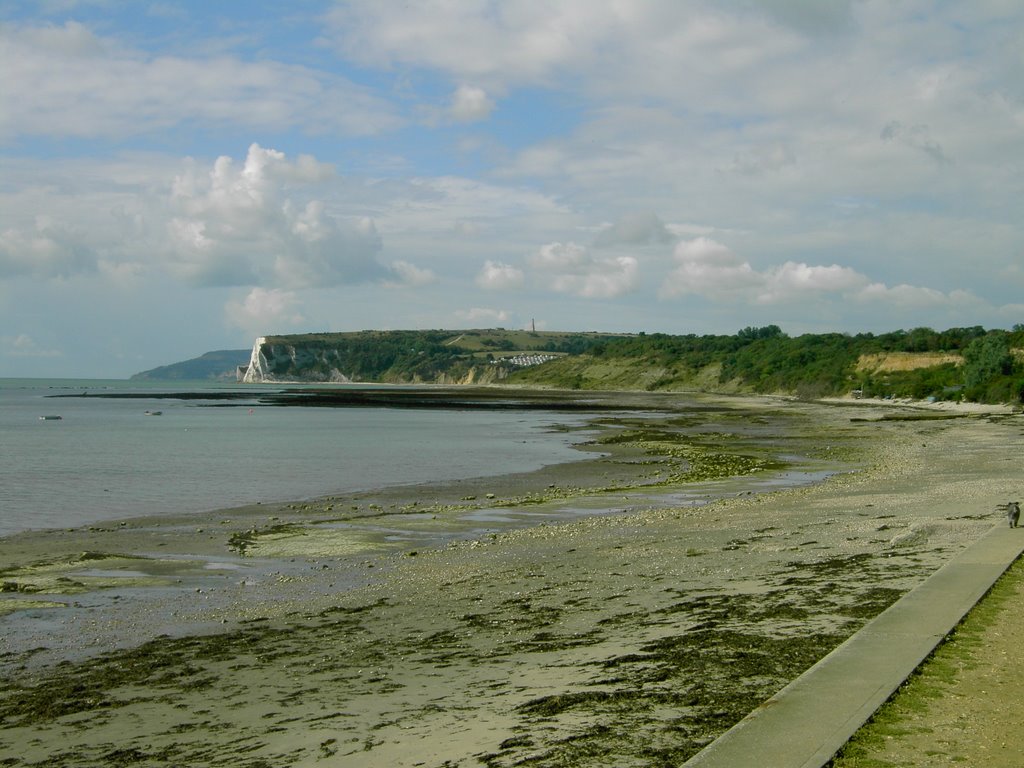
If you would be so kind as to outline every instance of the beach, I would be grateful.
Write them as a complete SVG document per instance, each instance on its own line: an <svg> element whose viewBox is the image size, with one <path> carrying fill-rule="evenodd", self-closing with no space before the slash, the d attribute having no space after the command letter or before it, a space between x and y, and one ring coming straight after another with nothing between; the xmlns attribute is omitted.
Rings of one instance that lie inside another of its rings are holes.
<svg viewBox="0 0 1024 768"><path fill-rule="evenodd" d="M1024 474L1018 458L1024 417L1006 409L928 408L921 404L848 401L808 403L778 398L734 398L708 403L751 427L751 441L705 431L691 416L679 445L665 446L666 417L617 417L612 440L592 447L595 458L527 473L272 505L251 505L206 516L129 519L81 529L40 532L0 539L5 595L36 611L37 621L12 621L0 653L7 684L0 698L0 765L463 766L655 766L680 764L994 525L1004 524L997 505L1019 497ZM800 455L793 477L757 486L777 455ZM757 434L757 424L792 418L784 433ZM524 514L544 519L524 526Z"/></svg>

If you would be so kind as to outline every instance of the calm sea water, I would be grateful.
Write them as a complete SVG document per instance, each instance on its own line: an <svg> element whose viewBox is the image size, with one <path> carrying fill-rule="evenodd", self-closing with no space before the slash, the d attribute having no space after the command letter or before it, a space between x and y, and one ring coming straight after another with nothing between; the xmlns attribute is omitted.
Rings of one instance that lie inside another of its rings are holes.
<svg viewBox="0 0 1024 768"><path fill-rule="evenodd" d="M239 389L233 386L198 383L0 379L0 536L28 529L67 527L130 516L200 511L261 501L294 500L401 484L506 474L585 457L570 446L575 438L549 430L550 425L580 423L583 416L550 413L360 408L319 408L255 406L255 390L253 402L226 406L207 401L161 399L49 398L53 395L118 391L147 393ZM61 420L40 420L45 415L61 415ZM162 411L160 416L146 415L145 411Z"/></svg>

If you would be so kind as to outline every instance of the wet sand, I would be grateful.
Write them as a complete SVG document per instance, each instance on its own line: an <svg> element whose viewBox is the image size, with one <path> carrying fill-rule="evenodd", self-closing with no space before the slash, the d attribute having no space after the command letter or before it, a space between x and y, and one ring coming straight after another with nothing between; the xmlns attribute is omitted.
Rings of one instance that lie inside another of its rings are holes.
<svg viewBox="0 0 1024 768"><path fill-rule="evenodd" d="M0 540L6 592L0 597L65 606L8 613L0 655L7 683L0 697L0 765L464 766L561 765L655 766L680 763L1001 519L995 506L1019 495L1024 473L1017 458L1024 420L1021 415L942 413L875 403L804 404L790 401L734 398L701 416L612 416L593 459L524 475L227 511L203 518L140 519L79 531L55 531ZM802 456L794 466L778 467L778 456ZM712 429L724 417L735 426L731 433Z"/></svg>

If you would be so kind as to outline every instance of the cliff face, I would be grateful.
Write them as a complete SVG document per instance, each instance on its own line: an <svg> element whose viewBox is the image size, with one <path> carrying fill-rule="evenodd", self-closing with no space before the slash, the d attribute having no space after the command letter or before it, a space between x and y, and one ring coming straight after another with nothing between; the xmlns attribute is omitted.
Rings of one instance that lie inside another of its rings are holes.
<svg viewBox="0 0 1024 768"><path fill-rule="evenodd" d="M254 344L247 368L239 370L239 380L246 383L283 382L305 381L314 382L333 382L342 383L349 382L350 378L332 364L326 350L321 348L279 343L268 343L267 337L258 337Z"/></svg>
<svg viewBox="0 0 1024 768"><path fill-rule="evenodd" d="M408 384L484 384L504 378L513 370L551 360L559 355L576 354L597 342L617 337L600 334L479 329L456 331L435 330L395 331L369 331L266 336L256 339L247 365L239 366L238 379L245 382L366 382Z"/></svg>
<svg viewBox="0 0 1024 768"><path fill-rule="evenodd" d="M394 365L390 357L382 355L377 359L364 355L355 359L350 348L344 343L331 344L298 340L292 343L279 338L258 337L254 343L248 364L238 368L238 380L247 383L283 383L287 382L346 383L353 381L404 384L432 384L451 385L484 384L505 378L509 369L482 361L470 362L453 351L448 359L432 364L403 368Z"/></svg>

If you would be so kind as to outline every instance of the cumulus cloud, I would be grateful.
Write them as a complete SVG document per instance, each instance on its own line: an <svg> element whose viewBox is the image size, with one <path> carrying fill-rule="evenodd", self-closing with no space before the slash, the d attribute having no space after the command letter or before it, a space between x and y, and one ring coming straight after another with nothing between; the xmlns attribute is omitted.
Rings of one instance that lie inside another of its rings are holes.
<svg viewBox="0 0 1024 768"><path fill-rule="evenodd" d="M349 135L371 134L397 127L401 121L389 105L368 90L334 74L267 60L251 62L228 56L189 58L150 55L100 36L79 22L69 21L61 26L0 25L0 71L5 72L5 99L19 108L0 110L0 136L123 137L170 129L191 121L282 130L298 127L314 134L328 131Z"/></svg>
<svg viewBox="0 0 1024 768"><path fill-rule="evenodd" d="M474 86L462 85L454 92L450 109L450 114L453 119L459 122L473 122L485 119L491 114L495 105L484 89Z"/></svg>
<svg viewBox="0 0 1024 768"><path fill-rule="evenodd" d="M268 332L268 329L277 329L297 326L305 320L296 307L299 302L296 292L256 287L251 290L241 299L232 299L227 302L224 309L225 319L228 324L255 335Z"/></svg>
<svg viewBox="0 0 1024 768"><path fill-rule="evenodd" d="M279 285L285 287L329 286L384 277L385 271L375 259L383 246L374 222L366 217L344 222L329 214L320 200L310 200L302 205L285 196L285 182L291 188L328 177L332 171L308 157L291 164L283 153L253 144L241 169L228 156L219 157L207 174L194 166L175 180L171 197L176 214L168 226L174 267L183 278L200 285Z"/></svg>
<svg viewBox="0 0 1024 768"><path fill-rule="evenodd" d="M674 254L676 266L663 283L660 293L661 298L671 298L689 294L701 295L714 301L741 301L764 305L782 305L795 302L813 302L819 299L840 299L864 305L873 304L898 307L902 310L959 309L983 309L983 302L968 291L956 290L946 293L932 288L902 284L890 286L874 281L854 269L834 264L828 266L812 265L791 261L759 271L722 244L705 237L679 243Z"/></svg>
<svg viewBox="0 0 1024 768"><path fill-rule="evenodd" d="M838 265L814 266L790 261L764 271L758 271L723 244L706 237L700 237L693 240L680 242L675 250L674 256L677 266L663 282L660 295L667 298L687 294L700 294L716 299L743 299L763 304L775 304L798 298L831 293L847 293L865 289L869 279L852 269Z"/></svg>
<svg viewBox="0 0 1024 768"><path fill-rule="evenodd" d="M699 294L722 298L750 292L765 283L763 277L754 271L750 264L742 260L726 246L706 237L699 237L693 240L680 242L675 249L674 258L678 265L663 282L660 292L662 297L673 297L685 294Z"/></svg>
<svg viewBox="0 0 1024 768"><path fill-rule="evenodd" d="M555 242L543 246L528 258L528 263L535 271L535 277L538 284L556 292L570 294L585 298L610 298L620 296L633 291L637 286L639 274L639 264L637 258L630 256L619 256L600 258L593 256L587 249L572 242L565 243Z"/></svg>
<svg viewBox="0 0 1024 768"><path fill-rule="evenodd" d="M861 289L868 281L866 277L852 269L833 264L829 266L812 266L802 263L788 261L782 265L763 273L763 285L757 299L763 303L776 303L796 298L803 294L822 293L845 293Z"/></svg>
<svg viewBox="0 0 1024 768"><path fill-rule="evenodd" d="M525 278L524 273L521 269L501 262L487 260L476 278L476 284L482 288L492 290L508 290L522 287Z"/></svg>

